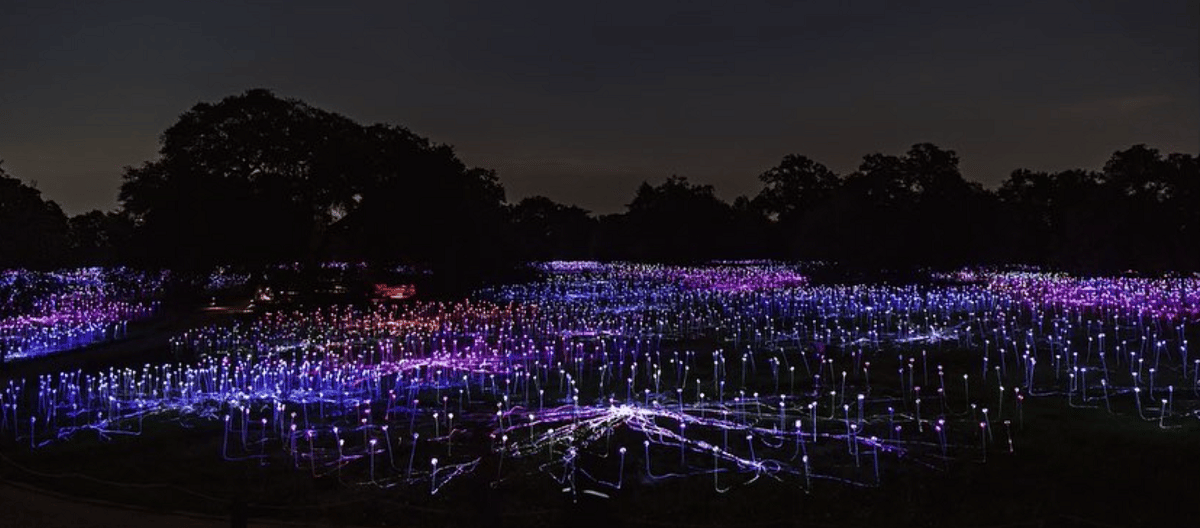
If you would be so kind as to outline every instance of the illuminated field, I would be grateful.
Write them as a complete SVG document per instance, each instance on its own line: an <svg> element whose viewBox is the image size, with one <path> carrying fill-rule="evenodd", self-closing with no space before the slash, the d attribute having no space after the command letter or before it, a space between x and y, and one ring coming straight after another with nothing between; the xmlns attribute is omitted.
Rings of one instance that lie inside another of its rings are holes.
<svg viewBox="0 0 1200 528"><path fill-rule="evenodd" d="M120 269L87 268L48 273L11 270L0 273L0 298L3 302L0 317L0 356L10 360L30 358L73 349L124 335L128 323L150 317L158 309L156 299L161 293L163 277Z"/></svg>
<svg viewBox="0 0 1200 528"><path fill-rule="evenodd" d="M1066 420L1111 416L1144 435L1196 434L1200 361L1189 355L1188 342L1200 313L1200 280L1078 279L1060 275L1021 273L963 273L926 285L815 285L796 267L769 264L678 267L555 263L542 281L485 290L462 302L285 309L224 326L194 329L173 340L174 355L195 360L92 372L72 371L7 382L0 394L6 450L20 449L26 462L59 456L78 442L154 443L172 423L189 430L189 457L233 464L277 478L284 473L346 489L385 490L412 504L456 504L479 486L522 494L522 505L537 504L525 491L552 489L571 500L622 499L624 489L687 489L693 502L743 489L768 497L782 489L817 495L840 489L888 489L889 480L947 479L978 466L1020 459L1028 417L1067 407ZM184 479L181 488L204 488Z"/></svg>

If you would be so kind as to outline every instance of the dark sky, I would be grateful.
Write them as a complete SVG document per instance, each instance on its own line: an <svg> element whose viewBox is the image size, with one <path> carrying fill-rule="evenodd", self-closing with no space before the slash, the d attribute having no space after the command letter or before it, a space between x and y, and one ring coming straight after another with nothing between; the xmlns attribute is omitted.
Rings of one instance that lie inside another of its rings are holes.
<svg viewBox="0 0 1200 528"><path fill-rule="evenodd" d="M923 2L742 2L397 1L383 2L69 2L0 0L0 157L11 175L32 181L70 214L114 207L122 167L153 158L159 133L192 105L262 86L361 121L399 123L436 141L454 145L466 164L498 169L511 200L538 193L602 213L620 211L642 180L660 181L673 173L714 186L726 198L758 191L756 176L790 152L807 155L840 172L851 171L867 152L901 153L911 144L928 140L959 152L966 177L994 186L1016 167L1051 170L1100 167L1113 151L1141 142L1168 152L1197 153L1200 140L1200 6L1195 0L1144 2L1077 1Z"/></svg>

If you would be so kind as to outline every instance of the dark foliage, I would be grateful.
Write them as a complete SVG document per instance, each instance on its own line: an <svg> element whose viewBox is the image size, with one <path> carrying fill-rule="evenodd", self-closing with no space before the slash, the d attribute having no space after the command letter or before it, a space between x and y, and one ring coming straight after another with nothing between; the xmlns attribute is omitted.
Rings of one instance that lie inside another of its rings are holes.
<svg viewBox="0 0 1200 528"><path fill-rule="evenodd" d="M677 261L687 262L707 260L729 254L734 212L730 206L716 197L711 186L690 184L685 178L672 177L656 187L643 181L625 214L617 224L619 245L609 250L615 258L666 262Z"/></svg>
<svg viewBox="0 0 1200 528"><path fill-rule="evenodd" d="M1101 172L1070 170L1051 174L1026 170L1015 170L997 193L1004 214L998 231L1003 237L1005 253L1029 262L1097 272L1136 270L1151 272L1200 269L1200 173L1195 155L1173 154L1164 157L1156 150L1140 144L1114 154Z"/></svg>
<svg viewBox="0 0 1200 528"><path fill-rule="evenodd" d="M108 266L120 264L123 260L122 251L127 248L134 229L133 223L128 216L119 212L103 212L95 210L68 219L70 255L69 260L73 265L92 266Z"/></svg>
<svg viewBox="0 0 1200 528"><path fill-rule="evenodd" d="M63 263L67 252L67 218L56 202L43 200L38 189L10 176L0 165L0 269L20 267L38 269L50 268Z"/></svg>
<svg viewBox="0 0 1200 528"><path fill-rule="evenodd" d="M1094 273L1134 270L1149 272L1200 270L1200 176L1195 155L1177 154L1164 155L1141 144L1113 154L1102 172L1070 170L1052 174L1017 169L995 193L962 178L956 153L927 143L914 145L903 157L868 154L855 172L839 179L822 165L801 156L789 156L760 177L766 186L752 202L776 229L774 248L785 248L783 255L791 258L833 260L852 268L889 268L899 270L927 267L946 268L979 263L1024 263Z"/></svg>
<svg viewBox="0 0 1200 528"><path fill-rule="evenodd" d="M762 258L838 261L849 269L905 272L925 267L947 268L982 263L1026 263L1086 272L1200 270L1200 174L1194 154L1165 154L1141 144L1114 153L1101 171L1071 170L1054 173L1017 169L994 193L963 177L956 152L927 143L915 144L904 155L868 154L851 174L839 175L813 159L793 153L759 175L762 191L727 203L711 188L674 175L656 186L644 181L623 213L595 218L583 209L536 196L509 205L496 172L465 166L450 146L433 143L400 126L364 124L258 88L213 104L198 103L162 134L159 158L125 170L118 213L90 212L67 220L56 204L42 199L38 190L0 172L0 267L37 267L139 263L193 271L224 264L247 266L335 259L429 266L441 291L455 291L529 260L616 259L669 262Z"/></svg>
<svg viewBox="0 0 1200 528"><path fill-rule="evenodd" d="M517 244L523 260L531 261L566 260L579 260L591 258L591 241L596 231L598 222L585 210L578 207L559 204L545 197L536 196L523 199L510 208L509 212Z"/></svg>
<svg viewBox="0 0 1200 528"><path fill-rule="evenodd" d="M219 264L260 265L282 262L312 262L327 258L413 263L431 266L450 284L469 283L511 258L503 251L504 229L503 189L492 171L467 168L448 146L434 144L403 128L387 125L362 126L345 117L258 89L211 104L197 104L162 135L159 159L126 169L120 195L122 205L135 224L132 257L141 263L195 269Z"/></svg>

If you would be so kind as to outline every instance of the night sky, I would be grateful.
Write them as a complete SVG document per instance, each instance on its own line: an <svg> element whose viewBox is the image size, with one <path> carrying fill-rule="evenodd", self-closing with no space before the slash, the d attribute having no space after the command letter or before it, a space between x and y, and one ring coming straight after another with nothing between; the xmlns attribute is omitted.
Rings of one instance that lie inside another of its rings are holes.
<svg viewBox="0 0 1200 528"><path fill-rule="evenodd" d="M676 174L714 186L725 199L759 190L756 176L789 153L805 154L840 172L854 170L864 153L901 153L914 143L927 141L958 151L966 177L994 187L1014 169L1100 168L1113 151L1141 142L1168 152L1198 153L1200 128L1200 4L1193 0L1145 2L996 2L989 8L970 2L828 2L823 6L793 6L791 2L678 2L671 6L632 2L324 2L100 2L0 1L0 158L11 175L32 181L70 214L115 207L121 168L153 158L159 134L194 104L262 87L365 122L392 122L454 147L468 165L498 169L511 201L537 193L603 213L621 211L640 182Z"/></svg>

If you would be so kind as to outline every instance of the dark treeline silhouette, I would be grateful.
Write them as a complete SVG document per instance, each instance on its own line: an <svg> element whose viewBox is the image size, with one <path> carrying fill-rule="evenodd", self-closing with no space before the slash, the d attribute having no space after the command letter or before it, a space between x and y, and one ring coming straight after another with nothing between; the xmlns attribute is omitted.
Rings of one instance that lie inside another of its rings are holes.
<svg viewBox="0 0 1200 528"><path fill-rule="evenodd" d="M314 263L324 259L357 260L427 265L437 271L433 276L448 283L435 286L452 289L481 280L489 271L504 269L515 257L506 241L506 214L503 189L492 171L465 167L449 146L435 144L405 129L389 125L363 125L292 99L282 99L265 90L252 90L214 104L197 104L163 134L158 159L125 170L119 201L135 225L127 257L134 263L192 269L227 263L252 267L279 262Z"/></svg>
<svg viewBox="0 0 1200 528"><path fill-rule="evenodd" d="M132 264L198 271L216 265L255 267L282 262L312 263L330 259L429 266L448 289L470 285L523 261L579 259L697 262L718 259L767 258L834 261L859 269L951 268L969 264L1024 263L1085 272L1200 270L1200 173L1195 155L1161 152L1140 144L1115 153L1100 171L1074 170L1050 173L1018 169L994 192L964 178L955 152L927 143L915 144L904 155L867 154L854 172L840 175L806 156L789 154L758 177L764 187L754 196L725 202L709 187L673 175L659 184L641 183L623 213L600 216L538 196L508 204L496 172L466 166L448 145L436 144L396 125L360 125L345 117L258 89L214 103L198 103L162 134L158 158L125 169L117 212L92 211L69 219L34 188L0 171L0 267Z"/></svg>
<svg viewBox="0 0 1200 528"><path fill-rule="evenodd" d="M63 262L68 257L68 219L56 202L43 200L39 189L7 174L0 160L0 269L19 267L39 269L53 267Z"/></svg>

